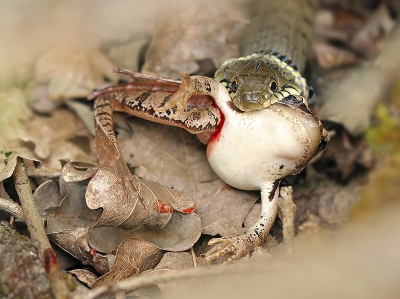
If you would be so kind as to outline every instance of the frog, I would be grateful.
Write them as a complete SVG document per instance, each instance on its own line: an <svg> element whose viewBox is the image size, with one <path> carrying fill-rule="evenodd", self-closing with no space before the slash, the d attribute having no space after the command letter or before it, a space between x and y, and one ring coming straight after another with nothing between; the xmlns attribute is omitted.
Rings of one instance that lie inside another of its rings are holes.
<svg viewBox="0 0 400 299"><path fill-rule="evenodd" d="M247 111L242 111L235 106L227 89L217 80L203 76L191 76L182 72L183 80L179 81L146 76L120 69L115 71L124 73L141 82L149 80L144 86L153 93L163 91L158 102L153 100L149 103L144 100L133 99L134 95L126 95L129 91L139 87L134 84L109 89L103 92L116 94L119 110L153 121L181 127L198 136L201 141L207 144L206 156L212 169L225 183L237 189L261 191L261 212L259 218L243 235L210 239L209 245L216 245L205 254L205 262L211 262L225 256L228 263L238 260L262 245L267 237L278 214L281 201L281 180L290 175L294 175L303 170L316 153L324 149L328 141L328 134L321 121L310 110L306 99L300 95L290 95L262 109ZM194 108L193 97L208 96L212 104L204 104ZM187 122L195 113L198 124L194 126L193 121ZM91 98L101 97L102 92L94 94Z"/></svg>

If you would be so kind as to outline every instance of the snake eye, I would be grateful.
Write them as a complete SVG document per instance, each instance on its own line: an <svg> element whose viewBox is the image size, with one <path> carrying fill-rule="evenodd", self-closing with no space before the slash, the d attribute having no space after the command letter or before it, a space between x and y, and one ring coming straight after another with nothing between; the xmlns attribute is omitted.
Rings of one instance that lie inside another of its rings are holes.
<svg viewBox="0 0 400 299"><path fill-rule="evenodd" d="M231 90L234 94L237 90L237 80L235 79L234 78L231 82L230 88L231 86Z"/></svg>
<svg viewBox="0 0 400 299"><path fill-rule="evenodd" d="M276 92L278 89L278 85L276 81L277 80L275 80L271 78L270 85L269 83L269 88L272 92Z"/></svg>

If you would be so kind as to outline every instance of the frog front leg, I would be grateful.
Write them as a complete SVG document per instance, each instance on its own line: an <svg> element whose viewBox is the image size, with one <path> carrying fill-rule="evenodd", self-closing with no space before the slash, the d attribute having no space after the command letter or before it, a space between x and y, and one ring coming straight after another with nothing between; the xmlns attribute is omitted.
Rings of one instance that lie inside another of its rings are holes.
<svg viewBox="0 0 400 299"><path fill-rule="evenodd" d="M264 186L261 189L261 194L262 208L260 218L253 226L249 228L245 234L235 237L227 237L211 239L208 244L211 245L221 243L224 245L217 245L206 253L205 260L209 262L219 258L228 253L233 253L227 260L228 263L241 258L257 247L262 245L269 233L278 213L279 189L279 180L272 182L266 182Z"/></svg>
<svg viewBox="0 0 400 299"><path fill-rule="evenodd" d="M208 95L217 100L220 95L220 89L224 87L217 81L215 79L203 76L191 76L185 72L181 72L183 79L180 87L178 91L171 96L168 101L164 102L161 106L152 108L157 112L163 112L168 110L176 106L176 112L170 117L173 119L177 119L187 106L189 98L194 95Z"/></svg>

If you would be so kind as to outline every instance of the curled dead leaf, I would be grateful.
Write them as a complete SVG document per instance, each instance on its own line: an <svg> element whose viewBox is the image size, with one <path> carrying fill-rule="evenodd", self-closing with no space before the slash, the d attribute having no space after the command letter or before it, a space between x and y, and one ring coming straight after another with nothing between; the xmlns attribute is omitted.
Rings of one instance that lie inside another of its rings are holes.
<svg viewBox="0 0 400 299"><path fill-rule="evenodd" d="M83 262L84 265L90 265L94 267L98 273L103 274L108 272L110 270L108 257L97 252L95 248L92 248L89 244L88 235L89 227L85 228L78 228L67 230L62 231L57 233L52 233L48 234L50 240L76 258Z"/></svg>
<svg viewBox="0 0 400 299"><path fill-rule="evenodd" d="M78 227L84 227L93 225L100 215L100 211L93 211L87 207L84 196L87 184L88 181L76 182L65 182L61 176L60 181L60 191L55 181L46 181L36 189L34 196L40 212L42 216L46 221L46 233L52 233L61 232L61 231Z"/></svg>
<svg viewBox="0 0 400 299"><path fill-rule="evenodd" d="M167 205L161 201L159 201L153 192L135 176L130 176L128 182L124 183L116 173L109 169L101 167L96 174L91 180L86 191L86 200L87 206L91 209L103 208L103 212L95 226L120 226L126 228L136 229L146 224L158 227L164 227L171 217L172 209Z"/></svg>
<svg viewBox="0 0 400 299"><path fill-rule="evenodd" d="M85 269L74 269L67 272L70 273L76 276L76 277L80 282L84 283L90 288L91 288L93 284L98 278L98 276L92 272Z"/></svg>
<svg viewBox="0 0 400 299"><path fill-rule="evenodd" d="M97 171L98 169L98 165L90 162L83 162L75 161L73 162L67 162L62 169L62 176L65 182L77 182L85 180L93 177Z"/></svg>
<svg viewBox="0 0 400 299"><path fill-rule="evenodd" d="M0 150L0 182L4 181L5 179L10 177L13 173L16 166L17 160L20 157L24 159L30 160L34 163L36 167L41 167L41 161L35 158L31 152L25 148L21 147L19 148L15 148L12 150L6 151L8 150Z"/></svg>

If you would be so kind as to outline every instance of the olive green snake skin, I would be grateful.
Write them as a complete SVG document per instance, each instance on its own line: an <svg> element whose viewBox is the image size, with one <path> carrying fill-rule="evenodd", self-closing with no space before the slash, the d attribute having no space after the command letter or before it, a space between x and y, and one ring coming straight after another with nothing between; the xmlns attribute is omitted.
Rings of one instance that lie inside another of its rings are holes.
<svg viewBox="0 0 400 299"><path fill-rule="evenodd" d="M318 5L318 0L257 0L256 14L248 27L241 47L242 57L230 59L223 63L214 75L215 79L219 81L227 88L236 107L243 111L262 109L290 95L308 97L309 93L306 81L301 74L304 70L307 56L311 42L315 15Z"/></svg>

